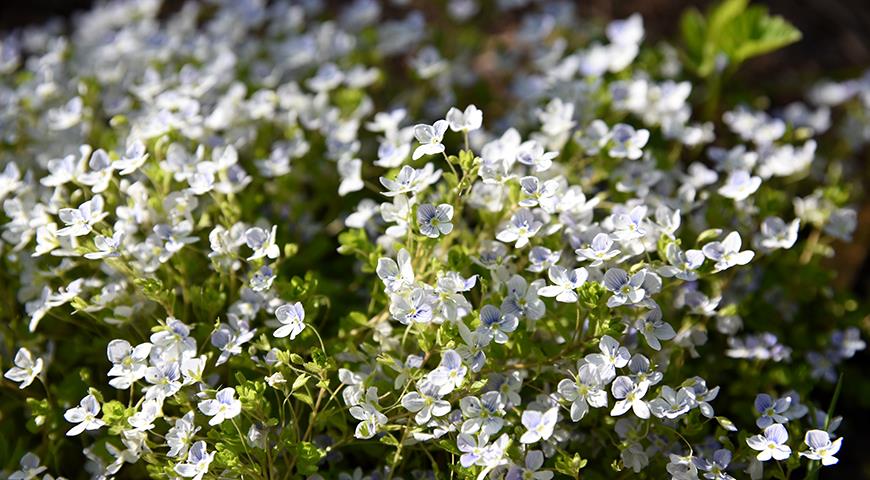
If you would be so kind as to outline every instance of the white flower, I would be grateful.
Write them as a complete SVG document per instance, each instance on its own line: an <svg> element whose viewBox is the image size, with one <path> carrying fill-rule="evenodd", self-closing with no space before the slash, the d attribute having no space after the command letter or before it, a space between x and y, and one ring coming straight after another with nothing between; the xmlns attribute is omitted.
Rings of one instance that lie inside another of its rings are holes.
<svg viewBox="0 0 870 480"><path fill-rule="evenodd" d="M407 250L403 248L397 254L396 260L385 257L379 259L376 270L378 276L384 284L388 293L398 292L406 290L414 284L415 278L411 261L410 255Z"/></svg>
<svg viewBox="0 0 870 480"><path fill-rule="evenodd" d="M842 438L831 441L831 436L828 432L821 430L809 430L805 435L804 443L811 449L805 452L800 452L800 455L813 460L821 461L822 465L829 466L838 463L838 459L835 456L841 448Z"/></svg>
<svg viewBox="0 0 870 480"><path fill-rule="evenodd" d="M597 233L593 239L589 247L577 249L575 251L578 261L591 260L590 267L596 267L601 266L604 262L617 256L621 253L620 250L612 248L614 241L607 233Z"/></svg>
<svg viewBox="0 0 870 480"><path fill-rule="evenodd" d="M266 257L273 260L279 256L279 249L275 242L276 240L277 226L273 226L269 232L261 228L257 227L249 228L245 233L245 241L248 247L252 249L254 253L246 259L250 261Z"/></svg>
<svg viewBox="0 0 870 480"><path fill-rule="evenodd" d="M527 245L529 241L542 227L543 223L537 219L531 211L525 208L520 208L510 219L497 233L496 238L500 241L508 243L515 242L515 248L521 248Z"/></svg>
<svg viewBox="0 0 870 480"><path fill-rule="evenodd" d="M115 160L112 164L112 168L119 171L119 175L128 175L138 170L145 162L149 157L144 144L141 140L136 139L128 143L125 153L120 160Z"/></svg>
<svg viewBox="0 0 870 480"><path fill-rule="evenodd" d="M757 191L762 182L761 178L756 176L750 176L749 172L742 170L738 170L731 173L728 177L725 183L718 191L721 195L739 202L744 200Z"/></svg>
<svg viewBox="0 0 870 480"><path fill-rule="evenodd" d="M441 417L450 412L451 407L449 402L441 399L441 395L437 386L424 380L418 383L418 392L408 392L402 399L401 403L404 408L413 413L416 413L415 420L418 425L422 425L426 424L434 417Z"/></svg>
<svg viewBox="0 0 870 480"><path fill-rule="evenodd" d="M416 160L425 155L430 155L443 153L445 148L442 142L444 134L448 127L448 121L444 120L438 120L433 125L419 124L414 127L414 135L420 144L414 151L411 159Z"/></svg>
<svg viewBox="0 0 870 480"><path fill-rule="evenodd" d="M44 365L43 359L38 357L34 360L33 356L29 350L25 348L20 348L17 352L14 358L14 367L10 368L4 375L5 378L15 382L20 382L19 388L23 389L30 385L42 372Z"/></svg>
<svg viewBox="0 0 870 480"><path fill-rule="evenodd" d="M763 462L771 459L778 460L786 460L791 454L791 450L789 446L785 444L788 439L788 434L784 426L780 424L773 424L764 429L763 435L756 435L746 439L747 444L753 449L759 451L756 457L758 460Z"/></svg>
<svg viewBox="0 0 870 480"><path fill-rule="evenodd" d="M338 162L337 167L341 180L338 190L339 196L344 196L349 193L358 191L363 189L364 183L361 177L362 160L356 158L342 157Z"/></svg>
<svg viewBox="0 0 870 480"><path fill-rule="evenodd" d="M586 355L585 360L590 364L596 368L596 372L599 377L602 384L607 384L613 379L617 368L621 368L626 366L630 359L630 353L626 347L622 347L617 340L607 335L603 335L599 341L599 348L602 353L594 353Z"/></svg>
<svg viewBox="0 0 870 480"><path fill-rule="evenodd" d="M206 445L204 441L198 441L191 446L188 454L186 462L178 464L174 467L175 472L183 477L191 477L195 480L201 480L203 476L207 473L211 462L212 462L216 452L208 453Z"/></svg>
<svg viewBox="0 0 870 480"><path fill-rule="evenodd" d="M633 208L627 213L619 213L612 216L614 225L613 238L620 241L626 241L640 238L646 235L645 219L648 207L640 205Z"/></svg>
<svg viewBox="0 0 870 480"><path fill-rule="evenodd" d="M95 417L99 414L101 408L99 403L93 395L88 395L80 401L79 406L70 409L65 412L64 417L68 422L77 424L66 433L67 436L74 436L79 434L86 430L95 430L105 425L104 421Z"/></svg>
<svg viewBox="0 0 870 480"><path fill-rule="evenodd" d="M716 262L715 267L716 272L722 271L736 265L745 265L751 261L754 256L754 252L750 250L740 251L742 243L740 236L737 232L730 232L722 242L714 241L703 246L702 251L706 257Z"/></svg>
<svg viewBox="0 0 870 480"><path fill-rule="evenodd" d="M446 395L450 393L455 389L460 387L464 380L468 370L463 364L461 356L454 350L445 350L442 354L441 362L438 367L427 375L427 379L434 385L438 387L440 395Z"/></svg>
<svg viewBox="0 0 870 480"><path fill-rule="evenodd" d="M300 301L293 304L286 304L282 305L275 310L275 314L278 320L282 325L274 333L275 338L282 338L290 336L290 340L294 340L298 334L304 330L305 326L304 320L305 316L305 311Z"/></svg>
<svg viewBox="0 0 870 480"><path fill-rule="evenodd" d="M96 195L91 199L81 204L77 209L69 208L63 208L58 211L59 218L67 226L55 232L57 236L65 236L76 237L89 234L92 230L94 225L107 216L107 212L103 212L104 201L102 195Z"/></svg>
<svg viewBox="0 0 870 480"><path fill-rule="evenodd" d="M114 377L108 383L115 388L120 389L128 389L130 385L144 377L148 366L148 360L152 347L151 343L144 343L133 348L130 343L125 340L119 339L115 339L110 342L107 347L107 358L114 364L108 373L108 377Z"/></svg>
<svg viewBox="0 0 870 480"><path fill-rule="evenodd" d="M194 412L190 411L182 417L176 420L174 426L170 428L166 435L166 441L170 448L167 455L171 457L177 457L185 455L192 440L200 428L195 426L194 421Z"/></svg>
<svg viewBox="0 0 870 480"><path fill-rule="evenodd" d="M644 419L650 418L650 408L642 398L647 393L648 386L648 382L641 382L637 384L629 377L625 376L618 376L610 387L615 398L619 400L614 406L611 412L611 416L618 416L623 414L631 408L637 417Z"/></svg>
<svg viewBox="0 0 870 480"><path fill-rule="evenodd" d="M447 121L451 130L455 132L468 132L480 129L482 125L483 113L473 104L467 106L464 112L454 107L450 108L446 116ZM416 126L415 129L415 134L420 142L423 143L423 141L416 133Z"/></svg>
<svg viewBox="0 0 870 480"><path fill-rule="evenodd" d="M520 442L524 444L530 444L549 439L552 435L558 418L558 407L553 407L544 412L533 410L527 410L522 413L521 420L523 425L528 430L520 437Z"/></svg>
<svg viewBox="0 0 870 480"><path fill-rule="evenodd" d="M607 406L608 402L608 397L606 392L602 387L602 382L596 369L590 364L581 361L576 380L568 379L564 379L559 382L557 389L560 395L567 401L571 402L570 412L572 421L576 422L582 419L588 411L589 407L602 408Z"/></svg>
<svg viewBox="0 0 870 480"><path fill-rule="evenodd" d="M551 281L554 285L542 287L538 291L538 295L546 297L556 297L557 302L570 303L576 302L579 298L576 290L585 283L588 276L588 271L583 267L571 270L558 266L551 266L548 271L548 275Z"/></svg>
<svg viewBox="0 0 870 480"><path fill-rule="evenodd" d="M19 461L20 469L12 473L8 478L10 480L30 480L38 478L39 474L45 471L47 467L41 465L41 461L39 457L31 452L26 452ZM50 476L46 474L45 479L50 478Z"/></svg>
<svg viewBox="0 0 870 480"><path fill-rule="evenodd" d="M534 171L539 173L548 170L552 165L554 158L558 156L558 152L546 152L543 146L535 140L529 140L522 143L518 148L516 152L516 161L526 166L534 167Z"/></svg>
<svg viewBox="0 0 870 480"><path fill-rule="evenodd" d="M442 171L440 170L434 171L434 167L431 163L427 163L423 168L418 170L408 165L403 166L394 180L388 179L384 177L380 177L380 183L388 190L381 193L388 197L392 197L406 193L418 193L428 186L433 184L440 179Z"/></svg>
<svg viewBox="0 0 870 480"><path fill-rule="evenodd" d="M768 217L762 222L760 230L760 236L757 245L766 250L783 249L788 249L792 247L797 240L800 226L800 219L796 218L791 222L787 224L779 217Z"/></svg>
<svg viewBox="0 0 870 480"><path fill-rule="evenodd" d="M199 402L198 407L201 412L207 416L212 417L209 421L209 425L217 425L228 419L232 419L241 413L241 402L235 398L235 390L231 387L227 387L217 392L215 399L210 399Z"/></svg>
<svg viewBox="0 0 870 480"><path fill-rule="evenodd" d="M122 242L125 235L123 231L118 231L113 234L112 237L107 237L99 234L94 237L94 243L97 251L84 254L84 257L88 259L93 259L114 258L120 256L119 250Z"/></svg>

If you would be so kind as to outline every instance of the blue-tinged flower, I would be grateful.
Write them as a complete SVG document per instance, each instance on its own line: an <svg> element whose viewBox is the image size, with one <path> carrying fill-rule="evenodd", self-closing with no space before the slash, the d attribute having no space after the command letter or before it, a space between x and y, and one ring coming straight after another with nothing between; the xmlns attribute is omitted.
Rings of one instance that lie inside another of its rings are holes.
<svg viewBox="0 0 870 480"><path fill-rule="evenodd" d="M532 444L542 440L546 440L551 437L558 419L558 407L554 407L543 412L535 410L526 410L522 413L521 420L522 424L528 430L520 437L520 442L524 444Z"/></svg>
<svg viewBox="0 0 870 480"><path fill-rule="evenodd" d="M404 408L415 414L415 420L418 425L422 425L426 424L434 417L441 417L450 412L451 408L450 403L441 399L442 395L439 392L439 387L425 380L418 382L417 387L418 391L408 393L402 398L401 403Z"/></svg>
<svg viewBox="0 0 870 480"><path fill-rule="evenodd" d="M448 394L455 389L460 387L465 378L468 369L463 364L461 356L454 350L445 350L442 354L441 362L438 367L427 375L427 377L431 383L439 388L439 394L443 396Z"/></svg>
<svg viewBox="0 0 870 480"><path fill-rule="evenodd" d="M100 428L106 424L103 420L96 418L101 409L100 404L94 396L89 394L81 400L79 406L69 409L65 412L64 417L67 421L76 425L66 432L66 436L74 436L79 434L86 430L95 430Z"/></svg>
<svg viewBox="0 0 870 480"><path fill-rule="evenodd" d="M38 478L39 474L45 471L47 467L41 465L41 461L39 457L31 452L26 452L19 461L20 468L8 477L9 480L30 480ZM43 479L49 479L51 475L46 475Z"/></svg>
<svg viewBox="0 0 870 480"><path fill-rule="evenodd" d="M385 257L380 258L377 265L376 272L378 276L383 282L388 293L400 292L409 289L415 282L415 278L411 261L410 255L407 250L403 248L397 254L396 260Z"/></svg>
<svg viewBox="0 0 870 480"><path fill-rule="evenodd" d="M541 470L545 461L543 452L539 450L531 450L526 453L523 467L512 465L506 475L505 480L549 480L553 478L553 471Z"/></svg>
<svg viewBox="0 0 870 480"><path fill-rule="evenodd" d="M618 213L613 215L613 222L614 230L612 234L613 238L620 241L627 241L637 239L646 235L646 223L647 206L640 205L633 208L627 213Z"/></svg>
<svg viewBox="0 0 870 480"><path fill-rule="evenodd" d="M541 272L552 266L559 261L562 252L559 250L553 251L548 248L540 246L536 246L531 249L529 255L529 265L525 270L532 272Z"/></svg>
<svg viewBox="0 0 870 480"><path fill-rule="evenodd" d="M179 457L185 455L194 437L200 428L195 426L194 421L194 412L190 411L183 416L175 421L174 426L170 428L166 435L166 441L170 448L167 455L171 457Z"/></svg>
<svg viewBox="0 0 870 480"><path fill-rule="evenodd" d="M461 425L460 429L461 433L472 434L479 432L488 435L493 435L500 431L504 424L504 419L501 417L505 414L504 407L504 403L498 391L490 391L485 393L479 398L472 396L467 396L460 400L460 408L463 415L466 419Z"/></svg>
<svg viewBox="0 0 870 480"><path fill-rule="evenodd" d="M158 366L153 366L146 369L145 374L145 379L150 385L146 390L146 399L153 399L162 400L175 394L182 388L182 381L181 369L178 363L172 362L168 362Z"/></svg>
<svg viewBox="0 0 870 480"><path fill-rule="evenodd" d="M534 171L538 173L548 170L552 165L554 158L558 156L558 152L546 152L543 146L535 140L529 140L518 146L516 153L516 161L526 166L534 167Z"/></svg>
<svg viewBox="0 0 870 480"><path fill-rule="evenodd" d="M610 140L610 147L607 153L614 158L627 158L633 160L639 159L643 154L642 148L647 144L651 133L645 129L636 130L630 125L620 123L615 125L612 129L609 136Z"/></svg>
<svg viewBox="0 0 870 480"><path fill-rule="evenodd" d="M480 324L479 329L486 329L496 343L503 344L507 342L509 333L513 332L518 327L518 317L513 314L503 314L497 307L490 305L484 305L480 311Z"/></svg>
<svg viewBox="0 0 870 480"><path fill-rule="evenodd" d="M527 176L520 179L520 184L522 196L518 204L523 207L535 207L540 203L546 210L548 205L552 205L552 201L559 190L559 182L556 178L541 182L536 176Z"/></svg>
<svg viewBox="0 0 870 480"><path fill-rule="evenodd" d="M107 356L109 360L113 365L108 374L109 377L114 377L108 383L115 388L124 390L128 388L135 382L141 379L145 376L148 365L148 359L152 348L152 344L146 342L134 347L127 341L122 339L114 339L107 346Z"/></svg>
<svg viewBox="0 0 870 480"><path fill-rule="evenodd" d="M643 399L648 389L648 382L635 383L630 377L624 376L619 376L613 382L611 386L612 395L618 400L614 405L610 413L611 416L619 416L632 409L635 414L638 418L645 419L649 418L650 414L650 409L647 403Z"/></svg>
<svg viewBox="0 0 870 480"><path fill-rule="evenodd" d="M252 249L254 253L246 259L250 261L266 257L270 259L274 259L278 257L279 253L279 249L275 242L276 240L277 226L273 226L269 232L259 227L249 228L245 233L245 241L248 247Z"/></svg>
<svg viewBox="0 0 870 480"><path fill-rule="evenodd" d="M414 323L428 323L432 321L434 314L434 297L422 288L415 288L406 295L395 294L391 296L390 311L392 317L404 325L408 325Z"/></svg>
<svg viewBox="0 0 870 480"><path fill-rule="evenodd" d="M543 284L543 280L536 280L530 284L521 276L517 275L513 275L507 283L507 294L500 308L501 312L505 315L513 315L533 321L542 318L546 310L545 304L539 297L537 292Z"/></svg>
<svg viewBox="0 0 870 480"><path fill-rule="evenodd" d="M624 270L617 268L611 268L605 272L603 283L605 287L614 294L608 300L607 305L612 308L626 304L635 304L642 301L646 294L646 290L642 288L647 273L643 270L633 274L630 278Z"/></svg>
<svg viewBox="0 0 870 480"><path fill-rule="evenodd" d="M429 155L438 154L444 152L445 148L442 142L444 134L449 126L448 121L444 120L438 120L433 125L419 124L414 127L414 135L420 144L414 151L411 159L416 160L425 155Z"/></svg>
<svg viewBox="0 0 870 480"><path fill-rule="evenodd" d="M630 353L626 347L622 347L617 340L607 335L603 335L599 341L599 348L602 353L594 353L586 355L585 360L590 364L595 367L602 383L606 385L614 378L616 369L621 368L627 365L630 359Z"/></svg>
<svg viewBox="0 0 870 480"><path fill-rule="evenodd" d="M675 277L685 281L693 281L698 279L698 274L696 270L702 265L705 260L705 256L701 250L692 249L684 251L675 243L669 243L666 249L666 255L667 259L670 264L661 267L656 270L659 274L665 277Z"/></svg>
<svg viewBox="0 0 870 480"><path fill-rule="evenodd" d="M85 258L90 259L116 258L120 256L120 247L125 235L123 231L118 231L113 234L112 237L107 237L99 234L94 237L94 244L98 251L83 254Z"/></svg>
<svg viewBox="0 0 870 480"><path fill-rule="evenodd" d="M791 222L787 224L780 217L767 217L762 223L760 229L760 235L753 244L765 251L769 251L777 249L789 249L796 243L800 226L800 219L796 218Z"/></svg>
<svg viewBox="0 0 870 480"><path fill-rule="evenodd" d="M766 428L774 423L788 423L788 418L783 414L788 410L791 403L791 398L785 397L774 400L770 395L762 393L756 396L754 404L756 411L762 415L756 421L758 428Z"/></svg>
<svg viewBox="0 0 870 480"><path fill-rule="evenodd" d="M822 430L809 430L805 435L804 443L809 447L809 451L800 452L800 455L813 460L821 461L821 465L828 466L838 463L836 456L841 447L843 438L838 438L832 441L828 433Z"/></svg>
<svg viewBox="0 0 870 480"><path fill-rule="evenodd" d="M652 414L659 418L676 419L689 411L694 403L692 391L684 387L675 390L669 386L664 385L658 397L649 402L649 408Z"/></svg>
<svg viewBox="0 0 870 480"><path fill-rule="evenodd" d="M588 411L589 407L600 408L606 407L608 403L608 397L606 392L602 387L602 382L597 369L581 360L576 379L564 379L559 382L557 389L562 398L571 403L570 412L571 420L576 422L582 419Z"/></svg>
<svg viewBox="0 0 870 480"><path fill-rule="evenodd" d="M241 402L235 398L235 390L231 387L227 387L217 392L215 398L201 401L198 403L198 407L201 412L207 416L212 417L209 421L209 425L217 425L228 419L232 419L241 413Z"/></svg>
<svg viewBox="0 0 870 480"><path fill-rule="evenodd" d="M249 282L250 288L255 292L261 292L269 290L271 288L272 284L276 277L272 269L268 266L264 265L253 274Z"/></svg>
<svg viewBox="0 0 870 480"><path fill-rule="evenodd" d="M542 222L536 218L534 214L526 208L521 208L514 213L509 221L499 229L495 239L507 243L515 242L515 248L521 248L527 245L532 237L534 237L543 226Z"/></svg>
<svg viewBox="0 0 870 480"><path fill-rule="evenodd" d="M663 379L663 373L653 369L649 359L640 353L632 355L627 366L631 373L629 376L636 384L645 383L650 386L658 384Z"/></svg>
<svg viewBox="0 0 870 480"><path fill-rule="evenodd" d="M560 266L551 266L548 271L549 278L554 285L546 286L539 289L538 294L545 297L556 297L557 302L570 303L576 302L579 298L576 290L585 283L588 276L588 271L584 268L580 268L569 270Z"/></svg>
<svg viewBox="0 0 870 480"><path fill-rule="evenodd" d="M474 104L466 106L464 112L452 106L447 113L446 119L449 124L450 129L455 132L470 132L480 129L482 125L483 113ZM417 138L422 142L419 136Z"/></svg>
<svg viewBox="0 0 870 480"><path fill-rule="evenodd" d="M638 319L635 324L635 328L641 333L649 346L653 349L657 351L661 350L661 344L660 340L670 340L676 337L676 333L673 327L667 322L662 319L661 309L655 308L645 317Z"/></svg>
<svg viewBox="0 0 870 480"><path fill-rule="evenodd" d="M592 260L589 266L594 267L601 266L604 262L617 256L621 253L619 249L612 248L614 243L609 234L605 233L597 233L593 239L589 247L580 248L575 250L578 261Z"/></svg>
<svg viewBox="0 0 870 480"><path fill-rule="evenodd" d="M750 250L740 251L742 243L740 236L737 232L730 232L722 242L714 241L703 246L702 251L706 257L716 262L715 267L716 272L722 271L736 265L745 265L751 261L754 256L754 252Z"/></svg>
<svg viewBox="0 0 870 480"><path fill-rule="evenodd" d="M440 170L435 171L432 163L428 163L421 169L416 169L408 165L403 166L394 180L384 177L380 177L380 182L388 190L382 193L384 196L391 197L407 193L417 193L436 182L440 179L442 171Z"/></svg>
<svg viewBox="0 0 870 480"><path fill-rule="evenodd" d="M492 332L487 329L477 329L473 331L468 328L464 322L458 321L456 324L464 344L458 346L456 350L469 367L472 372L479 372L486 363L486 348L490 343L492 339Z"/></svg>
<svg viewBox="0 0 870 480"><path fill-rule="evenodd" d="M788 439L788 434L785 428L780 424L772 424L764 429L763 435L755 435L746 439L747 444L753 449L760 452L756 455L757 460L764 462L772 458L775 460L786 460L791 454L791 448L785 444Z"/></svg>
<svg viewBox="0 0 870 480"><path fill-rule="evenodd" d="M683 385L692 390L694 395L695 403L703 415L708 418L713 418L715 414L713 408L709 402L713 401L718 395L720 389L719 385L709 390L704 379L696 376L684 381ZM727 430L736 431L736 427L731 426L731 428L725 427Z"/></svg>
<svg viewBox="0 0 870 480"><path fill-rule="evenodd" d="M240 319L235 314L227 314L228 323L221 323L211 336L211 344L222 351L216 362L215 366L225 363L230 357L241 353L243 345L252 339L256 332L256 329L250 330L248 320Z"/></svg>
<svg viewBox="0 0 870 480"><path fill-rule="evenodd" d="M418 207L417 214L417 219L420 230L420 233L430 238L437 238L441 235L446 235L453 231L453 225L451 222L454 210L452 205L446 204L441 204L436 207L430 204L423 204Z"/></svg>
<svg viewBox="0 0 870 480"><path fill-rule="evenodd" d="M366 439L374 437L388 422L388 418L378 410L378 396L376 387L369 387L366 391L365 399L360 399L360 403L351 406L349 410L350 415L361 422L356 426L354 434L355 438Z"/></svg>
<svg viewBox="0 0 870 480"><path fill-rule="evenodd" d="M469 468L475 465L481 465L488 450L489 435L482 433L476 437L466 433L460 433L457 438L457 448L463 453L460 457L460 464L465 468Z"/></svg>
<svg viewBox="0 0 870 480"><path fill-rule="evenodd" d="M32 354L27 348L20 348L17 352L14 358L14 367L10 368L4 375L5 378L15 382L20 382L19 388L23 389L30 385L42 372L44 365L43 359L38 357L34 359Z"/></svg>
<svg viewBox="0 0 870 480"><path fill-rule="evenodd" d="M195 480L201 480L208 471L211 462L212 462L216 452L208 453L205 441L198 441L191 446L185 463L177 464L174 469L175 472L183 477L191 477Z"/></svg>
<svg viewBox="0 0 870 480"><path fill-rule="evenodd" d="M697 468L705 472L704 477L711 480L734 480L734 478L725 472L732 459L732 452L724 448L716 450L713 454L712 461L698 457L694 457L694 463Z"/></svg>
<svg viewBox="0 0 870 480"><path fill-rule="evenodd" d="M275 311L276 317L282 326L277 329L274 333L275 338L282 338L290 336L290 340L294 340L298 334L304 330L305 326L304 320L305 316L305 311L300 301L292 304L285 304L279 307Z"/></svg>
<svg viewBox="0 0 870 480"><path fill-rule="evenodd" d="M128 139L128 143L125 152L120 159L114 161L111 165L113 169L118 170L119 175L123 176L131 174L138 170L145 162L149 157L144 144L141 140L137 139L132 140Z"/></svg>

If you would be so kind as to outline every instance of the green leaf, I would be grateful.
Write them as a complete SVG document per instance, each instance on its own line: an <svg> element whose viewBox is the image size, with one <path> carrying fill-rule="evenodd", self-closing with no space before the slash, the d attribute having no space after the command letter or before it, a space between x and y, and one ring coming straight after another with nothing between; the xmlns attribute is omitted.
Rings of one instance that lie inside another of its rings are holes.
<svg viewBox="0 0 870 480"><path fill-rule="evenodd" d="M587 460L581 458L579 454L575 453L572 458L567 452L562 451L558 453L556 460L555 468L557 472L567 475L573 478L579 478L579 471L587 465Z"/></svg>
<svg viewBox="0 0 870 480"><path fill-rule="evenodd" d="M734 63L741 63L748 59L774 51L791 44L801 39L801 33L791 24L780 16L770 16L766 8L761 6L752 6L724 27L721 34L721 45L723 50Z"/></svg>
<svg viewBox="0 0 870 480"><path fill-rule="evenodd" d="M295 391L303 387L311 377L307 374L303 373L295 379L292 385L291 391Z"/></svg>
<svg viewBox="0 0 870 480"><path fill-rule="evenodd" d="M293 445L296 453L296 468L298 472L304 475L309 475L317 472L318 468L317 463L325 456L325 452L312 443L310 442L300 442Z"/></svg>

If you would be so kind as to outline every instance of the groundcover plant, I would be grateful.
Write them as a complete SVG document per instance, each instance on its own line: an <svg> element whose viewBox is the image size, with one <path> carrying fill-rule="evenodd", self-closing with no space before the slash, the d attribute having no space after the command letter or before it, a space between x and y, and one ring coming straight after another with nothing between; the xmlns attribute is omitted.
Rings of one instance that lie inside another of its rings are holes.
<svg viewBox="0 0 870 480"><path fill-rule="evenodd" d="M867 304L834 284L829 260L851 242L862 192L848 161L870 141L870 76L846 81L808 80L804 100L765 106L762 92L732 92L730 80L745 61L800 40L800 33L785 20L742 0L684 13L672 43L646 43L643 18L579 19L571 2L522 0L421 2L360 0L354 2L230 0L163 5L157 0L105 2L71 20L6 33L0 44L0 173L2 280L0 287L0 466L10 478L307 478L648 479L815 478L835 464L843 442L837 410L844 363L862 349ZM494 15L513 19L514 27L495 35L478 25Z"/></svg>

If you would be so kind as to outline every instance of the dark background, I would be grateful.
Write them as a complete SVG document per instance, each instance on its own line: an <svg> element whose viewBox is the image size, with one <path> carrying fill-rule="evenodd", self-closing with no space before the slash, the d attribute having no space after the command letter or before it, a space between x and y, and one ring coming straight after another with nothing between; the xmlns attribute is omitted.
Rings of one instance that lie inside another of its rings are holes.
<svg viewBox="0 0 870 480"><path fill-rule="evenodd" d="M776 105L799 99L809 84L820 78L847 78L859 76L870 67L870 0L766 0L753 2L768 6L771 12L785 17L804 34L801 41L777 52L749 61L734 80L756 91L764 91ZM714 2L707 0L696 1L678 0L578 0L578 10L582 16L590 18L621 18L636 12L643 14L648 42L678 38L678 19L684 9L694 6L703 10ZM822 478L870 478L870 456L864 451L870 441L870 400L864 395L870 388L851 388L847 385L835 411L846 418L838 433L847 438L840 456L840 466L822 473ZM870 201L863 197L863 205L858 205L859 225L852 244L837 246L838 257L832 260L839 274L836 282L843 287L849 288L866 302L870 295L870 262L867 255L870 248ZM91 8L95 2L87 0L0 0L0 32L45 22L50 19L67 19L76 12ZM870 374L861 371L870 359L870 354L866 350L850 361L852 373L844 379L847 384L870 385ZM861 176L866 193L870 188L870 156L867 151L857 154L855 173ZM164 0L169 11L184 2L176 0ZM507 18L503 24L511 24L513 19ZM342 1L329 1L339 6Z"/></svg>

